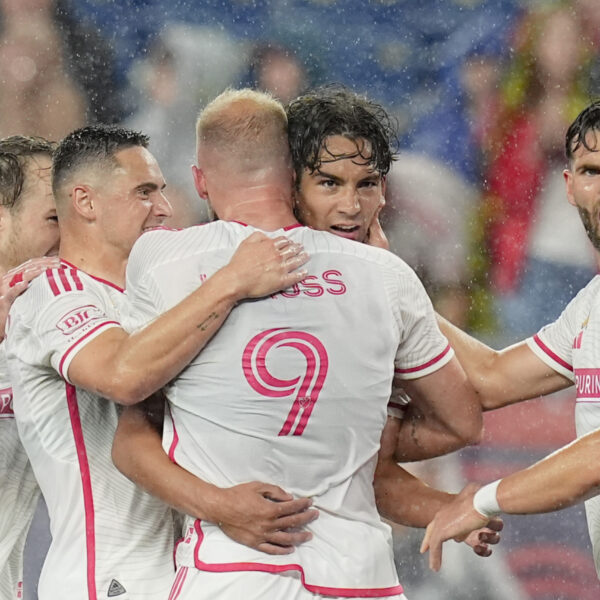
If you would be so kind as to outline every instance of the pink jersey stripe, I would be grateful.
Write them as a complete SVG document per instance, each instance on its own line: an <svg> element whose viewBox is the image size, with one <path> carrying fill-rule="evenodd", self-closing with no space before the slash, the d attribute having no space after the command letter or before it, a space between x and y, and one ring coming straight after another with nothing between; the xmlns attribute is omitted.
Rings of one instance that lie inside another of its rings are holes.
<svg viewBox="0 0 600 600"><path fill-rule="evenodd" d="M125 289L109 281L99 277L90 274L84 271L81 271L87 274L86 275L99 282L109 286L123 293ZM61 262L73 269L81 270L71 263L65 259L61 259Z"/></svg>
<svg viewBox="0 0 600 600"><path fill-rule="evenodd" d="M65 269L61 267L58 271L59 277L63 286L66 292L67 291L71 291L71 286L66 275Z"/></svg>
<svg viewBox="0 0 600 600"><path fill-rule="evenodd" d="M59 296L61 292L56 283L53 272L51 269L47 269L46 274L51 290L55 296Z"/></svg>
<svg viewBox="0 0 600 600"><path fill-rule="evenodd" d="M88 600L97 600L95 573L95 525L93 497L90 472L78 405L76 388L69 384L65 384L69 414L76 448L80 471L84 503L87 559L87 570Z"/></svg>
<svg viewBox="0 0 600 600"><path fill-rule="evenodd" d="M171 444L169 448L168 456L171 461L176 465L175 452L176 448L179 442L178 435L172 413L168 404L166 404L167 409L171 417L171 421L173 430L173 438Z"/></svg>
<svg viewBox="0 0 600 600"><path fill-rule="evenodd" d="M304 227L303 225L299 223L297 223L284 227L283 228L284 231L289 231L293 229L298 228Z"/></svg>
<svg viewBox="0 0 600 600"><path fill-rule="evenodd" d="M61 359L59 365L59 373L63 379L67 379L63 371L63 366L68 356L78 345L95 332L99 329L111 324L121 325L116 321L111 321L105 321L101 323L95 327L86 334L79 339L71 346L66 350Z"/></svg>
<svg viewBox="0 0 600 600"><path fill-rule="evenodd" d="M199 518L195 523L195 527L198 538L194 559L196 568L203 571L212 572L258 571L276 574L288 571L298 571L303 587L313 593L349 598L380 598L402 594L404 590L400 584L383 588L343 588L313 585L306 582L304 570L300 564L292 563L283 565L253 562L225 563L206 563L198 558L198 553L204 537Z"/></svg>
<svg viewBox="0 0 600 600"><path fill-rule="evenodd" d="M544 343L539 337L538 334L533 335L533 339L540 348L545 353L556 362L569 371L573 371L573 367L560 357L556 354L549 348Z"/></svg>
<svg viewBox="0 0 600 600"><path fill-rule="evenodd" d="M414 367L406 369L400 369L396 368L394 372L401 374L413 373L427 368L439 361L449 352L451 348L449 343L444 350L438 355L427 362L421 365Z"/></svg>
<svg viewBox="0 0 600 600"><path fill-rule="evenodd" d="M82 292L83 288L83 284L80 279L78 273L77 269L73 268L70 270L71 278L72 276L74 283L75 281L76 289Z"/></svg>
<svg viewBox="0 0 600 600"><path fill-rule="evenodd" d="M181 567L177 572L176 577L169 596L168 600L176 600L180 595L183 588L183 585L187 576L189 568L187 567Z"/></svg>

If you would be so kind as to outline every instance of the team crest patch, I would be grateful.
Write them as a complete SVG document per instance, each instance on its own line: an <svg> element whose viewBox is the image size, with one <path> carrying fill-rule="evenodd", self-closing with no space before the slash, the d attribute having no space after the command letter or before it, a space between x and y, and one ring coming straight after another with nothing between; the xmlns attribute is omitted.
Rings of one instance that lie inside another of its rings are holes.
<svg viewBox="0 0 600 600"><path fill-rule="evenodd" d="M91 305L86 305L72 310L61 317L56 326L65 335L70 335L88 323L95 320L103 318L106 316L102 310L95 306Z"/></svg>
<svg viewBox="0 0 600 600"><path fill-rule="evenodd" d="M110 583L107 595L109 597L115 597L126 593L125 588L116 579L112 579Z"/></svg>

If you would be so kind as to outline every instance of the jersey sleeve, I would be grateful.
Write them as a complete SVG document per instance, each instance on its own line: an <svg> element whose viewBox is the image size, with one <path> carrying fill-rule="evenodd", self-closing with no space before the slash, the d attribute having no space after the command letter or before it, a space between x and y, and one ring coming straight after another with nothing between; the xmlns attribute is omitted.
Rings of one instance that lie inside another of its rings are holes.
<svg viewBox="0 0 600 600"><path fill-rule="evenodd" d="M432 304L422 284L412 269L406 267L398 278L397 287L397 294L396 317L400 330L400 342L395 361L395 374L397 379L415 379L433 373L449 362L454 355L452 348L439 329Z"/></svg>
<svg viewBox="0 0 600 600"><path fill-rule="evenodd" d="M152 265L159 247L160 231L147 233L139 238L133 248L128 261L126 276L126 300L122 316L122 325L125 330L130 333L141 328L159 316L165 309L160 289L154 279Z"/></svg>
<svg viewBox="0 0 600 600"><path fill-rule="evenodd" d="M34 362L52 367L69 383L68 370L71 362L78 352L99 335L110 328L120 326L119 320L107 313L106 299L96 290L82 281L75 269L58 268L48 270L34 281L28 293L16 301L10 313L10 325L7 340L12 353L17 355L24 363Z"/></svg>
<svg viewBox="0 0 600 600"><path fill-rule="evenodd" d="M585 325L581 320L584 312L582 308L589 300L588 295L589 289L584 287L567 306L556 321L543 327L538 333L526 340L529 347L544 363L557 372L574 381L572 353L574 345L577 343L576 338Z"/></svg>

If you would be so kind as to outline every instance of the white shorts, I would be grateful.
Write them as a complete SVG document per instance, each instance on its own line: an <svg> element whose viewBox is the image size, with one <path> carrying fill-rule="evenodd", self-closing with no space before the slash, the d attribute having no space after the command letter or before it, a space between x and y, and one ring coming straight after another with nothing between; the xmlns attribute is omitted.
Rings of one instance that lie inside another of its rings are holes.
<svg viewBox="0 0 600 600"><path fill-rule="evenodd" d="M253 571L212 573L184 566L180 566L177 571L173 587L167 600L229 600L233 598L244 598L244 600L263 600L267 598L271 600L348 600L338 596L324 596L313 593L304 588L297 573L282 573L276 574ZM389 596L384 596L381 600L407 600L404 594Z"/></svg>

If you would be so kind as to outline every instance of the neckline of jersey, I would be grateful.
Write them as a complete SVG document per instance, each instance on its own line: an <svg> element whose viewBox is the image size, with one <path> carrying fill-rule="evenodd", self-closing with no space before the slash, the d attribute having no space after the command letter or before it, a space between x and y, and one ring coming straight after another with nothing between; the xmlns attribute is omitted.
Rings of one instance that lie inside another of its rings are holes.
<svg viewBox="0 0 600 600"><path fill-rule="evenodd" d="M61 263L63 263L67 266L75 269L84 273L91 278L99 282L109 286L113 288L122 293L124 293L125 289L107 280L93 275L77 267L65 259L61 258Z"/></svg>
<svg viewBox="0 0 600 600"><path fill-rule="evenodd" d="M295 223L282 228L280 228L284 231L288 231L297 228L303 227L305 226L300 223ZM231 220L230 222L239 224L245 227L248 227L249 225L243 222L235 220Z"/></svg>

